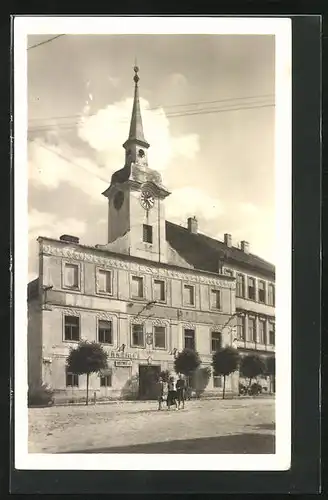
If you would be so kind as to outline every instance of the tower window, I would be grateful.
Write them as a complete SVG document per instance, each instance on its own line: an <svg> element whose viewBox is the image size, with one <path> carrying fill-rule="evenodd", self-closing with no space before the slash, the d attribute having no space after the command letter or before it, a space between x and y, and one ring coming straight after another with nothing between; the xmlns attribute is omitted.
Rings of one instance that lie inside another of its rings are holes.
<svg viewBox="0 0 328 500"><path fill-rule="evenodd" d="M153 235L152 226L145 224L143 226L143 241L147 243L152 243L153 241Z"/></svg>

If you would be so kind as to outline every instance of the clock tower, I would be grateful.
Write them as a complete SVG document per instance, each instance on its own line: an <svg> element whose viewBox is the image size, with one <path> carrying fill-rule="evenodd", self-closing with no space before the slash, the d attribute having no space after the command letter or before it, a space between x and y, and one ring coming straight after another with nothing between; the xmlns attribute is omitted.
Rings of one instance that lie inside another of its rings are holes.
<svg viewBox="0 0 328 500"><path fill-rule="evenodd" d="M125 162L123 167L112 175L110 186L102 193L108 200L108 242L106 246L109 250L158 262L167 262L167 246L165 230L165 198L171 193L163 186L161 176L157 171L149 168L148 161L148 150L150 146L144 136L139 97L139 68L134 66L134 96L129 135L123 146L125 153Z"/></svg>

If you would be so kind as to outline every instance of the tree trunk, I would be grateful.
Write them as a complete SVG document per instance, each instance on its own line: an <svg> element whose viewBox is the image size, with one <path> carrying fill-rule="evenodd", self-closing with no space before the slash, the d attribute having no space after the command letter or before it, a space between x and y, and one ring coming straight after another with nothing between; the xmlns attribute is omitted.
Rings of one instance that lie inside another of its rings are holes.
<svg viewBox="0 0 328 500"><path fill-rule="evenodd" d="M250 392L252 379L250 376L248 389L248 393L250 396Z"/></svg>
<svg viewBox="0 0 328 500"><path fill-rule="evenodd" d="M89 385L89 373L85 374L87 375L87 384L86 399L86 405L88 405L88 401Z"/></svg>
<svg viewBox="0 0 328 500"><path fill-rule="evenodd" d="M227 376L223 375L223 397L221 398L225 399L225 389L226 381L226 377Z"/></svg>

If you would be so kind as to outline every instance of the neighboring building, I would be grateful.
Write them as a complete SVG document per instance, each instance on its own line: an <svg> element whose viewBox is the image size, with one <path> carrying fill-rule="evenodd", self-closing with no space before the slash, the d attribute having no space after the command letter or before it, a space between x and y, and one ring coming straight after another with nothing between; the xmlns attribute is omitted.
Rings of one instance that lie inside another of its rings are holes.
<svg viewBox="0 0 328 500"><path fill-rule="evenodd" d="M97 398L131 397L138 374L138 397L152 397L152 381L164 369L173 370L175 354L186 347L197 349L204 366L210 365L213 352L220 346L232 345L235 341L236 321L240 321L240 311L246 313L238 327L237 347L243 352L254 351L267 355L274 353L274 267L250 253L246 244L240 249L232 247L229 234L223 243L198 233L196 218L188 218L188 229L165 221L165 200L170 194L163 184L159 173L149 168L147 156L149 145L144 136L138 94L138 68L135 68L135 92L129 136L123 147L125 151L125 163L123 168L113 174L110 185L103 194L108 200L108 244L93 247L82 245L77 237L63 235L58 240L39 236L39 277L28 285L28 382L32 389L44 382L54 387L56 399L76 399L85 395L86 377L67 373L66 361L69 351L81 338L100 342L109 353L109 368L104 372L90 376L90 393L96 392ZM211 377L207 391L221 391L221 377ZM238 373L227 380L227 391L238 392Z"/></svg>

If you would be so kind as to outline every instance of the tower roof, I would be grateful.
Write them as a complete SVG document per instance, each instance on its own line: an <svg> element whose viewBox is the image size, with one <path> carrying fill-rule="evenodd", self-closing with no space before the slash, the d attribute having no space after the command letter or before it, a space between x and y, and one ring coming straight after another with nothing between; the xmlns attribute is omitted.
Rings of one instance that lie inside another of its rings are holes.
<svg viewBox="0 0 328 500"><path fill-rule="evenodd" d="M129 135L128 139L125 144L132 141L137 141L141 143L147 147L150 147L146 140L144 136L142 120L140 107L139 94L139 88L138 86L139 78L138 74L139 70L139 66L134 66L134 70L135 74L133 79L135 83L133 104L131 120L130 125Z"/></svg>

